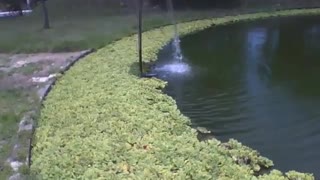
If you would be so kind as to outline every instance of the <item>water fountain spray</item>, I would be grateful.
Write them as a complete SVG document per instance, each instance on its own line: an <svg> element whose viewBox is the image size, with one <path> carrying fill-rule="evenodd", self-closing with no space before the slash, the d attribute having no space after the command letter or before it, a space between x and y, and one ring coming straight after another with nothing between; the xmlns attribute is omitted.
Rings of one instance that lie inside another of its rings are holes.
<svg viewBox="0 0 320 180"><path fill-rule="evenodd" d="M171 21L174 28L174 33L173 44L174 52L173 56L174 60L179 60L177 61L181 62L183 58L180 45L180 40L178 30L177 24L175 20L174 12L173 1L171 0L167 0L167 6Z"/></svg>
<svg viewBox="0 0 320 180"><path fill-rule="evenodd" d="M173 12L174 11L173 6L172 0L167 0L167 4L169 13L171 17L173 27L174 27L173 49L174 51L173 56L173 60L174 60L173 64L166 65L162 68L158 68L158 70L164 70L177 73L184 73L189 71L190 67L186 64L182 62L183 58L181 51L180 45L180 41L178 31L177 25L175 21L175 18ZM145 73L143 68L142 51L142 18L143 4L143 0L139 0L135 1L138 2L137 8L138 12L138 46L139 62L140 76L143 77L153 77L157 75L158 74L152 73Z"/></svg>

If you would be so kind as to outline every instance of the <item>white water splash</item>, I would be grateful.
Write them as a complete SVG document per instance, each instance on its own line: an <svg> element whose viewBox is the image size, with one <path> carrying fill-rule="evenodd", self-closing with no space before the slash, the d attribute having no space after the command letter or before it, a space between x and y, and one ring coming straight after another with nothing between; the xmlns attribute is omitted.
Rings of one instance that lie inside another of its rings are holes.
<svg viewBox="0 0 320 180"><path fill-rule="evenodd" d="M177 61L182 62L183 58L180 45L180 41L179 36L176 36L173 41L173 46L174 52L173 56L174 60L179 60Z"/></svg>
<svg viewBox="0 0 320 180"><path fill-rule="evenodd" d="M168 64L155 68L156 71L160 71L164 72L180 74L185 74L191 71L191 67L188 64L180 62L174 62L176 63Z"/></svg>

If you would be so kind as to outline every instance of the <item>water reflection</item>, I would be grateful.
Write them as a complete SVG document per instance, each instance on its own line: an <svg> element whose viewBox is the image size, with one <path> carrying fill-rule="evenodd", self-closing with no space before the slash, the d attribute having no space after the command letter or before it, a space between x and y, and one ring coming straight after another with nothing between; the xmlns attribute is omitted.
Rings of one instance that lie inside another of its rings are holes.
<svg viewBox="0 0 320 180"><path fill-rule="evenodd" d="M247 32L247 42L245 46L247 47L247 52L246 50L245 57L246 62L245 66L246 70L245 76L246 74L246 88L248 92L251 96L256 96L256 98L260 98L259 94L261 94L265 93L266 89L266 84L264 81L270 79L264 77L267 76L271 73L271 71L268 65L264 56L263 55L263 48L266 42L267 32L266 28L256 28L258 29L253 29Z"/></svg>
<svg viewBox="0 0 320 180"><path fill-rule="evenodd" d="M298 18L287 18L267 20L256 22L245 22L232 25L217 27L183 38L181 42L182 51L192 70L188 76L165 75L161 77L169 82L165 92L175 98L180 109L185 115L189 116L195 125L206 127L222 140L235 138L252 147L259 150L262 154L274 160L277 168L286 171L292 169L314 173L320 178L318 166L320 162L320 104L320 85L317 80L320 75L320 17L302 17ZM159 54L159 64L169 63L167 56L171 54L169 46Z"/></svg>

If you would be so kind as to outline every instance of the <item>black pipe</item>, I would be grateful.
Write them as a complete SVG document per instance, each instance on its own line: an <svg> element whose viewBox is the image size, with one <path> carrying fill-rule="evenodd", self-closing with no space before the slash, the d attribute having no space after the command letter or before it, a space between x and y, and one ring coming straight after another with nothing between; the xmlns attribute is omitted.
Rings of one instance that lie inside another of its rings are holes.
<svg viewBox="0 0 320 180"><path fill-rule="evenodd" d="M138 9L138 43L139 63L140 71L140 75L143 76L143 72L142 55L142 12L143 4L143 0L139 0Z"/></svg>

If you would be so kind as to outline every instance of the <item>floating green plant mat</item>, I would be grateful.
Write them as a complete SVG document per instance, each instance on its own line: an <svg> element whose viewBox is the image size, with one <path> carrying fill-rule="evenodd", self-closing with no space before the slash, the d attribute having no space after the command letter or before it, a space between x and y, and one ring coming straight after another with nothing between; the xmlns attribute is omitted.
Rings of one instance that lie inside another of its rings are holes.
<svg viewBox="0 0 320 180"><path fill-rule="evenodd" d="M258 175L260 170L274 166L272 161L260 156L258 152L242 145L234 140L224 143L214 140L202 142L198 141L196 131L189 126L190 120L180 113L174 100L170 97L162 93L161 89L165 87L165 82L155 79L142 79L138 77L139 71L137 62L136 35L117 41L86 57L67 72L57 83L49 94L42 110L35 136L35 141L32 156L32 173L40 179L167 179L239 179L243 180L250 179L282 180L314 179L312 175L292 172L285 174L275 170L263 175ZM320 14L320 9L311 9L307 10L292 10L234 16L205 20L201 20L179 24L179 32L184 35L195 32L214 25L219 25L244 20L252 20L280 16ZM158 52L171 38L173 34L172 25L143 33L143 40L144 51L143 58L146 62L155 60Z"/></svg>

